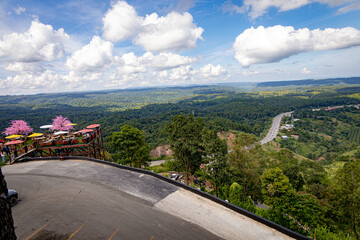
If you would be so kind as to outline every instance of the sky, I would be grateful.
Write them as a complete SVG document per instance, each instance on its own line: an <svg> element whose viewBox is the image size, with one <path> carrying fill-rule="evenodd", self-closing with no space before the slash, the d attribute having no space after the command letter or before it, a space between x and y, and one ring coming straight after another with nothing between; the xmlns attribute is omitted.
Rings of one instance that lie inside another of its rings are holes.
<svg viewBox="0 0 360 240"><path fill-rule="evenodd" d="M206 0L158 0L108 1L84 0L0 0L0 95L27 94L164 86L234 82L257 82L287 80L313 79L360 76L360 0L228 0L224 1Z"/></svg>

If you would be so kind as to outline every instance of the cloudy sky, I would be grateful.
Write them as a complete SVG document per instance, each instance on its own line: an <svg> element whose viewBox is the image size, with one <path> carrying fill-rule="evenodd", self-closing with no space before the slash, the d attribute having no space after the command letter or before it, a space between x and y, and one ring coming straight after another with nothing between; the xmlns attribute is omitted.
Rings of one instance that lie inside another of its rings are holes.
<svg viewBox="0 0 360 240"><path fill-rule="evenodd" d="M360 76L360 0L218 0L159 0L107 1L85 0L59 0L55 1L39 0L0 0L0 95L25 94L123 88L196 84L227 82L250 82Z"/></svg>

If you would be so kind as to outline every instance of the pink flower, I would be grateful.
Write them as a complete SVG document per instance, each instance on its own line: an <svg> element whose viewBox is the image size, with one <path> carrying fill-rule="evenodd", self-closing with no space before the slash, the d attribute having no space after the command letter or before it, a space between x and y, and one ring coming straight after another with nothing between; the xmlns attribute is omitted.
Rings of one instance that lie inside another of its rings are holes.
<svg viewBox="0 0 360 240"><path fill-rule="evenodd" d="M68 125L72 123L65 117L65 118L60 115L61 116L57 116L54 120L53 118L53 124L52 122L53 127L49 128L52 130L65 131L67 131L74 128L72 127L74 126Z"/></svg>
<svg viewBox="0 0 360 240"><path fill-rule="evenodd" d="M5 129L4 133L8 135L19 134L23 135L27 135L33 131L33 128L30 127L26 121L20 120L12 120L11 122L11 126Z"/></svg>

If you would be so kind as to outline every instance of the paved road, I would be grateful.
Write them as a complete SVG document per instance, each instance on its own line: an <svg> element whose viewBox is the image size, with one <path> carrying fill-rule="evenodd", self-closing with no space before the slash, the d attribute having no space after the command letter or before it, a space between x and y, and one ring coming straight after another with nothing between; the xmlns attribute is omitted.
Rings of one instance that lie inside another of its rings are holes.
<svg viewBox="0 0 360 240"><path fill-rule="evenodd" d="M67 169L73 173L77 173L69 167L80 166L73 162L50 162L37 166L29 166L29 164L37 165L41 162L26 163L25 173L15 165L5 167L4 172L8 187L18 190L20 201L12 208L15 224L17 239L67 239L72 236L76 239L155 239L218 239L220 238L196 225L188 222L159 209L154 207L154 203L178 189L168 184L163 184L159 181L153 193L147 192L144 188L150 186L139 186L135 178L133 183L126 182L124 178L134 178L131 173L125 171L125 175L120 178L125 186L131 184L134 189L123 188L118 180L115 185L104 178L95 177L91 175L100 173L99 170L105 170L101 165L99 169L93 168L93 163L88 167L82 163L79 171L89 171L89 178L84 178L84 174L74 175L68 174L64 177L52 175L56 168L61 172ZM137 191L145 192L142 198L134 196ZM125 193L132 190L133 194ZM154 178L149 181L154 183ZM67 167L60 166L59 163Z"/></svg>
<svg viewBox="0 0 360 240"><path fill-rule="evenodd" d="M292 112L285 112L287 113L282 113L276 116L273 120L272 126L271 127L268 133L265 138L263 138L260 142L261 145L265 144L271 141L276 137L280 126L281 120L284 116L290 116Z"/></svg>
<svg viewBox="0 0 360 240"><path fill-rule="evenodd" d="M2 170L9 187L18 190L20 201L12 208L15 224L16 232L18 239L32 240L59 239L85 239L89 240L98 239L148 239L152 240L161 239L258 239L290 239L288 236L203 197L152 176L121 169L103 164L80 160L54 161L36 161L4 166Z"/></svg>

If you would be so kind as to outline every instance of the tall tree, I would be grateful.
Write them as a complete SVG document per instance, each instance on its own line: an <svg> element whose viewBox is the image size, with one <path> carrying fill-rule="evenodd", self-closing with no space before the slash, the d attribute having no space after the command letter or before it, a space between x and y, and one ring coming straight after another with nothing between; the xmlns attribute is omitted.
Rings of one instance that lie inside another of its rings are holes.
<svg viewBox="0 0 360 240"><path fill-rule="evenodd" d="M203 162L206 163L204 171L205 171L205 178L214 186L215 196L218 196L219 187L227 182L228 175L228 170L229 168L227 160L227 144L225 140L220 139L215 130L211 130L203 129L203 136L202 143L204 150L204 155Z"/></svg>
<svg viewBox="0 0 360 240"><path fill-rule="evenodd" d="M108 138L108 145L111 152L115 153L118 158L120 163L125 164L130 164L130 166L139 168L146 165L149 160L150 156L150 149L148 145L145 141L143 132L136 128L128 125L121 126L121 132L113 132Z"/></svg>
<svg viewBox="0 0 360 240"><path fill-rule="evenodd" d="M199 167L201 163L202 159L203 150L202 143L202 132L204 128L204 121L200 118L194 119L196 118L192 114L187 117L183 115L178 115L174 117L170 123L166 126L166 130L171 147L174 152L174 156L177 161L181 162L185 170L186 174L186 183L189 184L189 177L190 173L194 173Z"/></svg>
<svg viewBox="0 0 360 240"><path fill-rule="evenodd" d="M12 216L10 204L8 200L8 191L6 182L3 175L2 174L1 167L0 169L0 239L13 240L17 239L16 238L13 219Z"/></svg>
<svg viewBox="0 0 360 240"><path fill-rule="evenodd" d="M12 120L11 122L11 126L5 129L4 133L9 135L16 134L27 135L34 130L29 126L27 122L22 120Z"/></svg>
<svg viewBox="0 0 360 240"><path fill-rule="evenodd" d="M340 224L349 226L357 240L359 239L360 221L360 165L360 159L356 160L344 165L344 167L338 170L336 174L332 188L333 197L332 198L332 203Z"/></svg>
<svg viewBox="0 0 360 240"><path fill-rule="evenodd" d="M261 150L259 145L256 143L256 139L253 135L241 132L237 136L234 140L232 149L228 155L230 163L234 167L236 171L240 173L241 178L242 182L243 198L243 202L245 202L251 185L257 185L260 176L257 170L260 164L259 151Z"/></svg>

